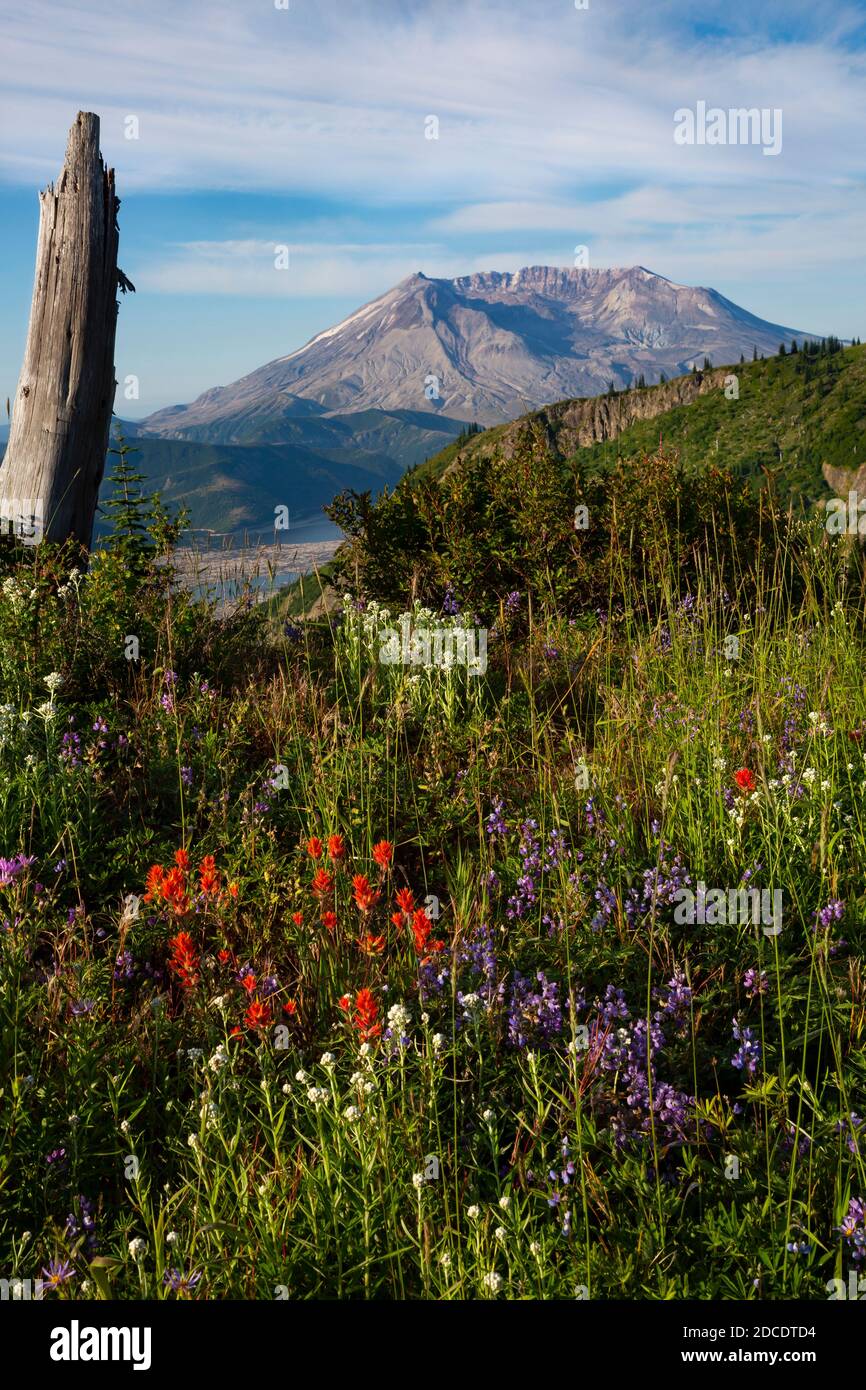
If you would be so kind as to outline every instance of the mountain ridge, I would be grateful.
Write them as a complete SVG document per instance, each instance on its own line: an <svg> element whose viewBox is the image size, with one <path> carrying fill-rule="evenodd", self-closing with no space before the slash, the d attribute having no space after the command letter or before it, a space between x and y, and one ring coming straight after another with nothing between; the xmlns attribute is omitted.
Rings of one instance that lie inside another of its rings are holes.
<svg viewBox="0 0 866 1390"><path fill-rule="evenodd" d="M141 422L142 433L234 444L259 439L262 428L277 442L282 423L300 416L325 418L369 409L406 410L492 426L561 399L600 395L612 383L621 389L640 377L679 376L709 357L715 365L736 360L744 351L776 352L780 339L803 335L799 330L760 319L710 288L685 286L640 266L601 268L534 266L512 272L484 271L449 279L429 277L419 270L289 354L272 360L228 385L211 388L193 402L160 410Z"/></svg>

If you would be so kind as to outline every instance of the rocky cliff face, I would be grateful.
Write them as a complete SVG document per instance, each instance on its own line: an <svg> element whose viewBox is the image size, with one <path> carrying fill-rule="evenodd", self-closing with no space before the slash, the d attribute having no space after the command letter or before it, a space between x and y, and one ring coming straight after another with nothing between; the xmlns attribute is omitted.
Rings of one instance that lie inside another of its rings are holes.
<svg viewBox="0 0 866 1390"><path fill-rule="evenodd" d="M473 442L473 453L489 454L498 449L508 458L527 439L533 429L544 429L551 458L569 458L578 448L614 439L635 422L655 418L676 407L690 404L700 396L723 389L732 369L720 368L694 373L656 387L652 391L633 390L606 396L560 402L485 435L478 436ZM464 455L462 450L446 471L458 468Z"/></svg>

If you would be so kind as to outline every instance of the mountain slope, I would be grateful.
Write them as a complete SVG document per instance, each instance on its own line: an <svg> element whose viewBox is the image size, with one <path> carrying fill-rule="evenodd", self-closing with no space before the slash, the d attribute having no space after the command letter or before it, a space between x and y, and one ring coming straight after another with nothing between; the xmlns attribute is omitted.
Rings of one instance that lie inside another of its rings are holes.
<svg viewBox="0 0 866 1390"><path fill-rule="evenodd" d="M498 449L509 457L533 430L542 432L550 459L569 460L582 469L605 472L622 459L637 458L656 449L661 435L666 447L676 448L686 468L700 469L716 462L743 477L764 478L763 469L773 469L782 498L802 496L808 501L828 495L822 475L823 465L853 469L866 458L866 347L858 346L827 355L811 356L800 353L689 375L662 385L595 398L561 402L474 437L458 446L452 445L408 475L403 485L410 486L427 477L441 476L470 456L488 456ZM728 397L724 388L734 374L738 398Z"/></svg>
<svg viewBox="0 0 866 1390"><path fill-rule="evenodd" d="M309 421L362 410L409 411L492 425L562 398L600 394L612 383L621 388L643 374L649 379L680 375L708 356L717 365L738 360L741 353L771 353L799 331L765 322L710 289L682 286L640 267L598 270L532 267L513 273L488 272L449 280L429 278L418 272L286 357L275 360L231 385L209 390L192 403L159 411L142 423L147 433L237 443L254 440L282 441L299 416Z"/></svg>
<svg viewBox="0 0 866 1390"><path fill-rule="evenodd" d="M384 519L390 506L399 516L401 496L439 480L458 485L474 465L498 453L509 460L528 442L534 445L535 468L551 475L565 471L587 479L612 473L618 463L656 454L661 437L666 452L677 451L687 476L704 475L715 464L758 486L771 470L780 500L807 506L831 496L823 470L846 496L849 471L866 463L866 346L816 356L800 353L684 377L662 385L601 398L563 401L450 446L403 477L393 497L376 509ZM353 554L350 540L316 581L310 577L285 589L274 603L274 611L288 616L319 611L337 602L330 584L343 556ZM484 549L479 517L475 511L463 518L475 552ZM724 394L732 374L736 377L737 400ZM513 520L519 509L516 492L509 513ZM446 489L453 499L458 493L453 486Z"/></svg>

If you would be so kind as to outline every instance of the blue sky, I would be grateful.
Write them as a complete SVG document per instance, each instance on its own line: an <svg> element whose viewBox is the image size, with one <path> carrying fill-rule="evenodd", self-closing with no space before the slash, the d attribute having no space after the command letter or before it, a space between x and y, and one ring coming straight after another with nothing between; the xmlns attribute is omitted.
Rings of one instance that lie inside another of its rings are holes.
<svg viewBox="0 0 866 1390"><path fill-rule="evenodd" d="M401 0L290 0L283 10L272 0L50 0L36 8L0 0L4 61L0 108L0 195L3 207L0 267L0 395L14 393L27 325L38 214L36 191L58 174L68 128L80 107L101 114L103 154L116 170L121 207L121 265L139 290L120 305L117 377L138 376L141 399L115 405L129 417L184 400L286 353L414 271L447 276L533 264L573 265L576 246L587 246L591 266L640 264L683 283L709 285L763 317L812 331L866 336L866 7L828 0L742 5L592 0L580 11L571 0ZM752 145L682 146L673 141L674 111L701 102L782 110L783 143L777 158ZM289 246L289 269L275 269L274 247ZM431 115L438 119L438 140L425 138Z"/></svg>

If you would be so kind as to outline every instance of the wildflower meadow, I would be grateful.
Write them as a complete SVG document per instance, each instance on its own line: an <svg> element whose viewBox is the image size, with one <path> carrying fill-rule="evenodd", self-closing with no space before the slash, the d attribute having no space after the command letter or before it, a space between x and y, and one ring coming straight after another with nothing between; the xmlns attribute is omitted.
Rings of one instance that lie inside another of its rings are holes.
<svg viewBox="0 0 866 1390"><path fill-rule="evenodd" d="M173 583L171 523L126 481L111 535L85 566L69 547L4 548L0 557L0 1008L2 1012L2 1263L11 1297L28 1297L28 1280L53 1300L386 1299L439 1300L824 1300L851 1297L866 1274L866 977L863 965L866 756L862 577L857 553L813 519L775 513L723 556L705 526L684 561L660 519L637 548L611 527L603 538L609 601L582 605L533 572L487 566L483 585L418 573L399 604L343 581L338 605L318 618L287 620L278 601L219 609Z"/></svg>

